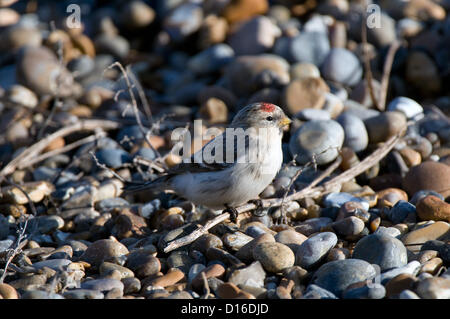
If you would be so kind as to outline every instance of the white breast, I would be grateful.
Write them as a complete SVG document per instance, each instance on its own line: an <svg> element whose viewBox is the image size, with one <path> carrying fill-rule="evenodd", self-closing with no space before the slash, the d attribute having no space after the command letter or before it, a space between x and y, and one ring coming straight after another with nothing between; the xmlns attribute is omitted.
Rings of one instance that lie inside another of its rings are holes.
<svg viewBox="0 0 450 319"><path fill-rule="evenodd" d="M281 136L272 135L266 139L260 140L259 146L260 150L259 155L256 162L251 162L239 163L239 161L231 167L221 171L191 174L183 174L178 176L173 179L174 190L181 196L197 204L203 205L215 209L223 209L225 204L235 207L256 198L272 181L281 167L283 158L281 144Z"/></svg>

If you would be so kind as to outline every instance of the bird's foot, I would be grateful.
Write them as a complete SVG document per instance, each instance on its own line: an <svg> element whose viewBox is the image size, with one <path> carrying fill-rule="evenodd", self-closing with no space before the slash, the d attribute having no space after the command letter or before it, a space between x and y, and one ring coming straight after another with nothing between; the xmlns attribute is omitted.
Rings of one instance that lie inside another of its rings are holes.
<svg viewBox="0 0 450 319"><path fill-rule="evenodd" d="M257 217L261 217L267 214L267 210L266 212L264 209L263 203L261 199L252 199L254 200L250 200L249 203L254 204L256 207L254 211L253 210L253 215Z"/></svg>
<svg viewBox="0 0 450 319"><path fill-rule="evenodd" d="M232 207L227 204L225 204L225 210L223 210L223 213L228 213L230 214L230 218L231 222L235 223L237 222L237 218L239 213L236 208Z"/></svg>
<svg viewBox="0 0 450 319"><path fill-rule="evenodd" d="M278 225L284 224L288 225L289 221L290 223L290 218L288 217L286 212L284 211L286 210L281 209L280 211L280 215L275 218L274 219L274 223Z"/></svg>

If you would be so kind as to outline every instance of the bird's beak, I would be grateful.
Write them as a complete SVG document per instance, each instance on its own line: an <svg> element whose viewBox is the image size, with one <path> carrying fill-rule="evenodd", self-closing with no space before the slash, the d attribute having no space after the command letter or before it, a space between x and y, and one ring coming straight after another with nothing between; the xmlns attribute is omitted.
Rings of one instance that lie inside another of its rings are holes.
<svg viewBox="0 0 450 319"><path fill-rule="evenodd" d="M287 117L284 117L279 123L280 127L284 127L289 125L292 121Z"/></svg>

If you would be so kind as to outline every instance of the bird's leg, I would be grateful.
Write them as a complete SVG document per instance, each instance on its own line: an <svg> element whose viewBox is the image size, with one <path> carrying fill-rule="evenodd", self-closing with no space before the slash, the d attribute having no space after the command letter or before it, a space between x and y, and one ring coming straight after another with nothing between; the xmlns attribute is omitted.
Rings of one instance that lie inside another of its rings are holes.
<svg viewBox="0 0 450 319"><path fill-rule="evenodd" d="M267 214L266 213L264 210L264 208L263 203L261 199L252 199L254 200L250 200L249 203L254 204L256 207L254 211L253 210L253 215L257 217L261 217Z"/></svg>
<svg viewBox="0 0 450 319"><path fill-rule="evenodd" d="M236 209L232 207L227 204L225 204L225 211L224 209L223 213L228 213L230 214L230 218L231 222L235 223L237 222L237 218L239 213L238 213L237 209Z"/></svg>

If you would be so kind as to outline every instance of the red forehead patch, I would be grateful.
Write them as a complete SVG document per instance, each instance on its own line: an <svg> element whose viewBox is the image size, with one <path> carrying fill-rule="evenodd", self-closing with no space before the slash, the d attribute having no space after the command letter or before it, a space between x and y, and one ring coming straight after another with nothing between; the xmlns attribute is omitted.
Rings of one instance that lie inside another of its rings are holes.
<svg viewBox="0 0 450 319"><path fill-rule="evenodd" d="M275 105L274 105L270 103L262 103L261 106L260 110L266 112L273 112L275 109Z"/></svg>

